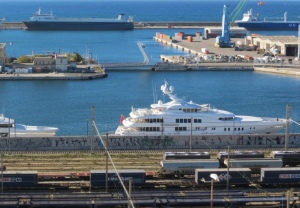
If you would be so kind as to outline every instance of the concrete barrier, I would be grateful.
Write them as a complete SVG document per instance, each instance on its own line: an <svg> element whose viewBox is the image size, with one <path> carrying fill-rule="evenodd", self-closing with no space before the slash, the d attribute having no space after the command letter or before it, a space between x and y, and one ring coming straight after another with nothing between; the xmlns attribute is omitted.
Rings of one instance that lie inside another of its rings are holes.
<svg viewBox="0 0 300 208"><path fill-rule="evenodd" d="M175 149L190 149L190 145L194 149L226 149L229 144L232 149L274 148L284 148L285 144L285 134L266 134L264 135L237 135L231 136L213 135L194 136L191 138L188 136L185 137L181 136L159 136L155 137L145 136L126 136L108 135L100 136L107 141L110 150L152 150ZM64 136L58 137L34 138L0 138L0 146L3 151L37 151L86 150L92 149L97 150L104 149L99 138L94 136L91 141L91 137L81 136ZM288 148L300 148L300 134L290 134Z"/></svg>

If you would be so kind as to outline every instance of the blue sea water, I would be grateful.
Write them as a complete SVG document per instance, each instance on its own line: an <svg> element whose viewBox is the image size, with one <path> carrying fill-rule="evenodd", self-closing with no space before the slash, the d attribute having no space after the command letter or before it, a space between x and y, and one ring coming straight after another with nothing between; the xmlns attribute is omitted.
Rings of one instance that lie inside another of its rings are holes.
<svg viewBox="0 0 300 208"><path fill-rule="evenodd" d="M160 99L167 101L159 92L160 86L166 80L173 85L178 96L200 103L209 103L218 108L228 110L238 114L272 117L285 117L286 104L290 104L292 119L300 122L300 79L295 77L251 72L108 72L108 78L90 81L0 81L0 112L11 118L15 118L17 122L32 125L56 126L60 129L57 135L86 135L86 121L91 118L91 106L95 107L96 122L101 132L114 132L119 123L120 114L127 116L132 107L148 107L153 101L154 91ZM153 63L159 60L159 54L181 54L183 53L153 41L156 31L172 35L177 32L182 31L193 34L200 29L136 29L132 31L44 31L0 30L0 42L6 43L7 56L15 57L32 53L75 52L82 54L90 54L101 63L144 61L143 57L137 46L138 40L144 43L147 54ZM221 21L223 4L236 5L238 1L188 1L70 1L40 1L36 0L20 1L0 1L0 16L5 16L7 21L14 21L18 22L26 19L40 7L47 12L53 11L58 17L114 17L121 13L132 15L137 22L176 21ZM300 1L265 1L266 5L262 7L256 6L257 1L249 1L244 12L251 8L265 16L271 16L275 10L280 17L286 10L290 19L297 19ZM297 35L297 31L287 32L271 32L277 35ZM299 132L300 128L293 124L292 131ZM271 33L262 30L261 33Z"/></svg>

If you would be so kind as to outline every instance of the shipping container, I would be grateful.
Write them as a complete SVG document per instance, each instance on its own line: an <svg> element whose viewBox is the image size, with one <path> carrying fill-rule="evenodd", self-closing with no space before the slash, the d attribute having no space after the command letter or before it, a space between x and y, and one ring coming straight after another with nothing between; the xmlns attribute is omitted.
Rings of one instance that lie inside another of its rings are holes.
<svg viewBox="0 0 300 208"><path fill-rule="evenodd" d="M288 168L262 168L261 170L260 181L264 184L276 185L277 184L285 184L287 185L296 184L300 185L300 168L290 168L286 167Z"/></svg>
<svg viewBox="0 0 300 208"><path fill-rule="evenodd" d="M191 159L210 159L210 154L207 152L165 152L163 156L163 160L174 160Z"/></svg>
<svg viewBox="0 0 300 208"><path fill-rule="evenodd" d="M261 168L281 168L283 164L281 159L273 158L251 158L247 159L245 158L242 158L238 159L231 159L229 160L230 166L228 167L233 168L250 168L252 172L259 173ZM228 159L224 159L224 163L227 167L228 163Z"/></svg>
<svg viewBox="0 0 300 208"><path fill-rule="evenodd" d="M210 174L217 174L219 181L215 183L217 184L215 185L226 185L227 183L227 168L214 168L212 169L196 169L195 172L195 181L198 185L206 183L210 181L211 181ZM229 185L246 185L250 184L251 178L251 170L248 168L230 168L228 174L229 172L228 182L229 180Z"/></svg>
<svg viewBox="0 0 300 208"><path fill-rule="evenodd" d="M281 158L283 162L283 166L295 166L300 165L300 152L298 151L273 151L270 153L270 157L273 158Z"/></svg>
<svg viewBox="0 0 300 208"><path fill-rule="evenodd" d="M230 154L230 159L247 158L264 158L264 153L263 153L256 151L231 151ZM217 157L219 159L221 168L222 167L225 167L224 160L227 159L228 159L228 152L218 152Z"/></svg>
<svg viewBox="0 0 300 208"><path fill-rule="evenodd" d="M38 175L37 177L38 173L37 171L4 171L3 174L3 178L0 179L2 182L3 180L3 186L4 188L11 187L16 187L25 188L34 187L37 185Z"/></svg>
<svg viewBox="0 0 300 208"><path fill-rule="evenodd" d="M181 175L183 174L190 175L194 175L195 173L195 169L206 168L219 168L219 161L216 159L200 159L198 160L162 160L160 163L162 169L162 173L165 174L177 174Z"/></svg>
<svg viewBox="0 0 300 208"><path fill-rule="evenodd" d="M140 186L144 184L146 175L145 170L134 169L130 169L124 170L125 169L121 170L118 170L118 172L124 184L124 185L128 185L129 178L131 177L132 179L132 186ZM91 170L90 172L90 176L91 186L94 187L105 187L106 181L106 170ZM108 170L108 186L121 186L121 182L119 180L115 171L113 170Z"/></svg>

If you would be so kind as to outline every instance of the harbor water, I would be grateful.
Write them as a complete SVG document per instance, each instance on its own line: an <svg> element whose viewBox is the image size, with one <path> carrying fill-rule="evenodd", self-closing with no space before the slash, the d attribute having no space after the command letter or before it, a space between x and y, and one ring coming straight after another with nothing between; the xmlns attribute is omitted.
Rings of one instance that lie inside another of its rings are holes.
<svg viewBox="0 0 300 208"><path fill-rule="evenodd" d="M268 117L286 117L286 104L291 104L291 118L300 123L300 77L295 77L253 72L230 72L226 71L212 72L154 72L150 71L128 71L108 72L108 77L104 79L85 81L36 81L0 81L0 112L20 123L31 125L55 126L59 128L58 135L86 135L90 131L91 107L95 107L95 120L101 133L107 132L112 133L118 127L121 114L127 116L133 107L149 107L155 97L164 101L169 101L160 93L160 86L166 81L175 88L175 92L178 96L201 104L208 103L217 108L231 111L240 115L248 115ZM143 56L136 43L141 40L145 45L145 50L151 63L158 62L160 54L171 55L187 55L183 52L165 46L153 40L156 32L172 35L183 30L187 34L194 34L202 29L136 29L132 31L48 31L0 30L0 43L6 43L6 52L8 57L17 57L22 55L67 52L75 52L92 57L102 63L143 62ZM217 3L206 1L92 1L88 3L79 1L25 1L19 0L17 4L9 0L1 2L0 13L9 21L19 22L27 18L40 7L46 12L53 11L58 17L111 17L117 11L134 16L135 22L178 21L221 21L222 11L225 1L216 1ZM287 10L289 18L294 19L299 15L295 9L300 7L299 1L290 1L280 2L266 1L264 8L256 6L257 1L250 1L244 12L249 9L259 10L262 16L265 9L266 16L270 16L275 7L279 9L276 15L280 16ZM265 34L286 35L297 35L297 31L287 32L272 32L260 31ZM300 132L299 126L291 125L291 132ZM229 1L234 7L235 1Z"/></svg>

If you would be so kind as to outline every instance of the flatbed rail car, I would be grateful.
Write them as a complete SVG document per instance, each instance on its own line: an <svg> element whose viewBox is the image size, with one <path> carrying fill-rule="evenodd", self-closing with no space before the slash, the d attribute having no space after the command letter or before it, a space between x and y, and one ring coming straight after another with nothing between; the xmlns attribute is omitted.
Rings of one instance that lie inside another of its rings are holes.
<svg viewBox="0 0 300 208"><path fill-rule="evenodd" d="M209 153L207 152L165 152L163 155L163 160L176 160L193 159L209 159L211 158Z"/></svg>
<svg viewBox="0 0 300 208"><path fill-rule="evenodd" d="M278 158L260 158L248 159L242 158L240 159L229 159L229 163L227 158L224 161L225 166L226 164L226 168L229 164L229 168L250 168L253 173L259 173L261 168L279 168L283 167L283 164L282 159Z"/></svg>
<svg viewBox="0 0 300 208"><path fill-rule="evenodd" d="M270 157L273 158L281 158L283 162L283 166L295 166L300 165L300 151L273 151L270 153Z"/></svg>
<svg viewBox="0 0 300 208"><path fill-rule="evenodd" d="M263 153L256 151L231 151L229 155L229 159L234 159L245 158L249 159L254 158L264 158L264 153ZM225 163L224 165L224 160L227 159L228 159L228 152L219 152L217 155L218 160L219 158L220 163L220 167L226 167Z"/></svg>

